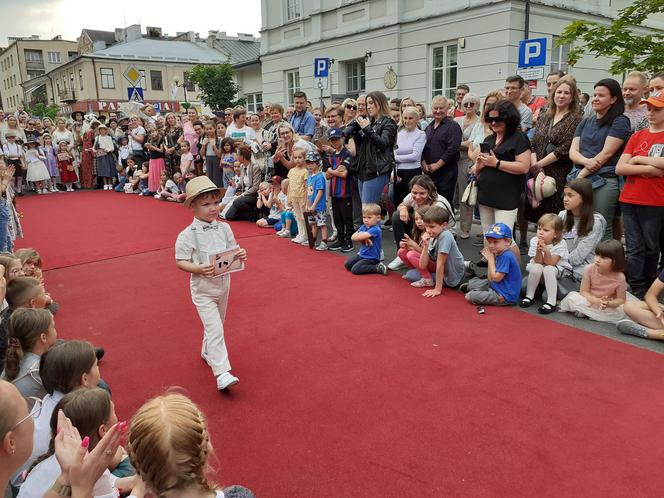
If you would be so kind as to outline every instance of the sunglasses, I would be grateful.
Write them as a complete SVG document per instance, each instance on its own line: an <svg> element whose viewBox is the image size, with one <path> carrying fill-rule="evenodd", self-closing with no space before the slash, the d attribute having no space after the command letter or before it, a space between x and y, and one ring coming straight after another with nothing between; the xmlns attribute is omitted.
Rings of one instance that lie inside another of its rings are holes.
<svg viewBox="0 0 664 498"><path fill-rule="evenodd" d="M475 105L475 103L466 103L462 105L464 106L462 107L467 108L474 107Z"/></svg>
<svg viewBox="0 0 664 498"><path fill-rule="evenodd" d="M353 105L349 105L351 104L347 105L344 107L347 109L357 110L357 106Z"/></svg>
<svg viewBox="0 0 664 498"><path fill-rule="evenodd" d="M505 118L498 116L497 117L487 116L485 119L487 123L503 123L505 122Z"/></svg>

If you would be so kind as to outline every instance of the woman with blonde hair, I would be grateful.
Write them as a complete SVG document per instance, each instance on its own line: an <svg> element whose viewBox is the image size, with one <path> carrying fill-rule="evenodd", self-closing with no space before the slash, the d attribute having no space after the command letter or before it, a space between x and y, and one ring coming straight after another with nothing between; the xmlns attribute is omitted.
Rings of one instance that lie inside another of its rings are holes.
<svg viewBox="0 0 664 498"><path fill-rule="evenodd" d="M382 193L396 164L394 154L397 135L397 125L390 115L390 110L387 99L382 92L376 91L368 94L366 98L367 111L368 117L358 116L344 131L345 136L354 138L357 149L357 176L359 183L360 196L362 203L380 203Z"/></svg>
<svg viewBox="0 0 664 498"><path fill-rule="evenodd" d="M178 393L168 393L149 400L136 412L132 419L128 436L129 452L131 460L144 484L146 493L151 493L158 497L196 497L223 498L227 496L250 498L254 496L252 492L240 486L233 486L221 490L208 478L208 459L213 450L205 416L198 407L187 397ZM142 498L143 494L137 493L136 487L132 494L137 498Z"/></svg>
<svg viewBox="0 0 664 498"><path fill-rule="evenodd" d="M342 108L344 113L343 116L343 120L344 126L348 126L353 119L357 116L358 105L356 99L348 98L343 101Z"/></svg>

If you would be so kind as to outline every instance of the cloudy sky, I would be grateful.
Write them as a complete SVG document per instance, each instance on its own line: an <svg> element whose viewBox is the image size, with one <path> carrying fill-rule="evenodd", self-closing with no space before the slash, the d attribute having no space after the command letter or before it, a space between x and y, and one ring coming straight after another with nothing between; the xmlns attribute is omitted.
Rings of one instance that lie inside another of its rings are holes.
<svg viewBox="0 0 664 498"><path fill-rule="evenodd" d="M205 36L208 30L226 31L229 35L241 32L258 35L261 24L260 7L260 0L245 0L238 2L227 0L200 0L191 2L155 0L0 0L3 22L0 23L0 46L7 46L7 36L27 36L35 34L44 39L51 38L59 34L65 39L74 40L79 36L82 28L86 28L111 31L115 28L138 23L142 25L144 33L146 25L161 27L164 33L175 35L176 31L195 31Z"/></svg>

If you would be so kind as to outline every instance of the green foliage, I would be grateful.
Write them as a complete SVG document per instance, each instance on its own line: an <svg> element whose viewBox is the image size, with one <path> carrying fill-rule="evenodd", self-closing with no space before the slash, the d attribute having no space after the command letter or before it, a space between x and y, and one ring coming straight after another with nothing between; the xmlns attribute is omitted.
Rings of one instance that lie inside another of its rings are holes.
<svg viewBox="0 0 664 498"><path fill-rule="evenodd" d="M561 45L575 43L568 57L569 64L573 65L583 56L587 54L610 57L615 59L609 69L612 74L619 74L626 71L635 70L654 72L664 70L664 34L660 31L656 31L642 28L642 35L636 32L636 27L642 27L643 22L653 15L664 13L664 0L635 0L631 5L618 11L616 18L608 24L584 21L574 21L566 27L558 40L557 45Z"/></svg>
<svg viewBox="0 0 664 498"><path fill-rule="evenodd" d="M47 117L51 118L52 120L55 119L60 110L59 106L53 104L46 106L43 102L39 102L32 108L28 109L28 113L33 116L36 116L40 118Z"/></svg>
<svg viewBox="0 0 664 498"><path fill-rule="evenodd" d="M240 100L235 100L239 89L233 78L233 69L229 62L217 65L196 65L188 74L188 79L195 82L198 86L202 101L213 110L222 110L228 107L233 107L240 104Z"/></svg>

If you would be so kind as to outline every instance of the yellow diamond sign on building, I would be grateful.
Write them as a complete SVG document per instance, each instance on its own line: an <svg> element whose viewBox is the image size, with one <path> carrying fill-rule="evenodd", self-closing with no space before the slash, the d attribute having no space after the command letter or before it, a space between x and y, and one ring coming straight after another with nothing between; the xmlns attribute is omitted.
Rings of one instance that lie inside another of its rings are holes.
<svg viewBox="0 0 664 498"><path fill-rule="evenodd" d="M135 87L139 86L141 80L142 74L135 66L129 65L123 74L123 75L132 86Z"/></svg>

